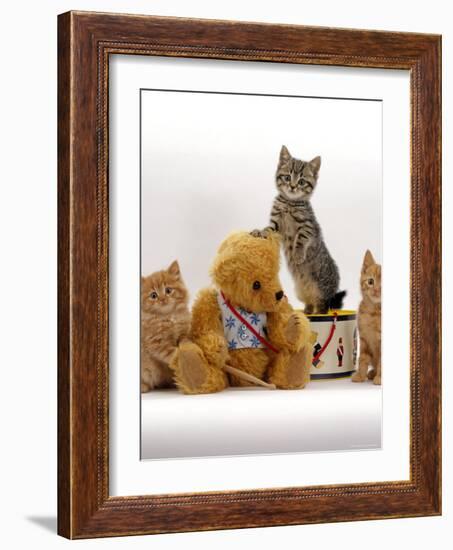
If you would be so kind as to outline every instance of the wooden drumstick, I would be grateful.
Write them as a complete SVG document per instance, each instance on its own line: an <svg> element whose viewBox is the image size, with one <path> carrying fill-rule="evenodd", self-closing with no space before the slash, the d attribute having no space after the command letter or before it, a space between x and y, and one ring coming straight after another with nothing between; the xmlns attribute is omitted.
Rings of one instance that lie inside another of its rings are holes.
<svg viewBox="0 0 453 550"><path fill-rule="evenodd" d="M268 389L276 389L276 385L268 383L252 375L238 369L227 363L224 367L225 371L251 383L264 387Z"/></svg>

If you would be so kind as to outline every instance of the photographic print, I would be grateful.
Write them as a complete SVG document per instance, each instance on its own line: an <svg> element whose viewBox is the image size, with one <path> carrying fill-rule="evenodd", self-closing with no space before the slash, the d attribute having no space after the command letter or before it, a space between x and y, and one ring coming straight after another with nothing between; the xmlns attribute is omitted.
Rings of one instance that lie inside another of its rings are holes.
<svg viewBox="0 0 453 550"><path fill-rule="evenodd" d="M382 387L381 360L382 156L382 100L374 99L235 92L206 90L140 89L141 162L141 459L378 449L381 445Z"/></svg>

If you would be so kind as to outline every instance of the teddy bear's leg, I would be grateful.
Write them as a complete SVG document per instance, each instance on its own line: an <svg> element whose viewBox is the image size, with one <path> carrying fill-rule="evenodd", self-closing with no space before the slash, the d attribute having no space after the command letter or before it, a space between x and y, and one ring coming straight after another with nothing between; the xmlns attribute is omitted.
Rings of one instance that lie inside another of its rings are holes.
<svg viewBox="0 0 453 550"><path fill-rule="evenodd" d="M310 378L310 373L311 351L310 346L305 346L295 353L291 353L285 350L279 353L275 359L269 371L268 380L281 389L302 389L308 382Z"/></svg>
<svg viewBox="0 0 453 550"><path fill-rule="evenodd" d="M175 374L174 378L177 386L183 393L190 394L195 394L212 393L223 390L227 384L227 377L223 370L217 366L209 364L201 348L192 342L184 342L179 347L174 357L170 366L174 370Z"/></svg>
<svg viewBox="0 0 453 550"><path fill-rule="evenodd" d="M258 349L238 349L240 350L235 350L230 353L228 361L232 366L242 371L252 375L259 379L263 380L269 361L268 355L264 350ZM254 384L248 381L231 374L229 374L230 384L233 386L254 386Z"/></svg>

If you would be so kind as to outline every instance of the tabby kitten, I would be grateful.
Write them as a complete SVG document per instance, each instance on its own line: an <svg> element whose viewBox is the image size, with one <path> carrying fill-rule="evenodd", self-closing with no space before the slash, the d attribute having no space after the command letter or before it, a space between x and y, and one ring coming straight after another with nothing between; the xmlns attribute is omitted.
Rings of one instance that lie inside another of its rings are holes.
<svg viewBox="0 0 453 550"><path fill-rule="evenodd" d="M324 242L320 226L313 211L310 200L317 183L321 161L319 155L310 161L305 161L293 158L284 144L281 149L276 176L278 194L274 201L271 213L270 225L264 232L271 230L278 231L282 237L282 243L289 269L295 281L296 293L299 299L305 303L305 314L318 313L326 313L330 308L341 309L346 291L338 292L339 282L339 271Z"/></svg>
<svg viewBox="0 0 453 550"><path fill-rule="evenodd" d="M178 262L174 261L167 270L159 271L141 279L141 392L147 392L156 388L174 386L172 372L168 366L179 342L188 336L190 329L190 313L188 307L188 292L181 276Z"/></svg>
<svg viewBox="0 0 453 550"><path fill-rule="evenodd" d="M364 258L360 280L362 295L362 300L359 307L358 314L358 325L360 340L360 353L358 370L352 377L352 382L362 382L367 379L372 379L374 384L381 385L381 266L376 263L370 251L368 249ZM371 366L370 371L367 370Z"/></svg>

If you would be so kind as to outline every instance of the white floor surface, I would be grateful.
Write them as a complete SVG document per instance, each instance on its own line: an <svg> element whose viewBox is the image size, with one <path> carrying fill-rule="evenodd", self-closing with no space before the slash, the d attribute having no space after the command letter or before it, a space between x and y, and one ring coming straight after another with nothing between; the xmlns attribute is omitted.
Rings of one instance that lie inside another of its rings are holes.
<svg viewBox="0 0 453 550"><path fill-rule="evenodd" d="M342 380L312 381L306 389L290 391L255 388L231 388L216 394L189 396L183 395L174 390L159 390L142 395L142 459L171 458L330 451L381 448L382 389L369 382L354 384L347 378Z"/></svg>

